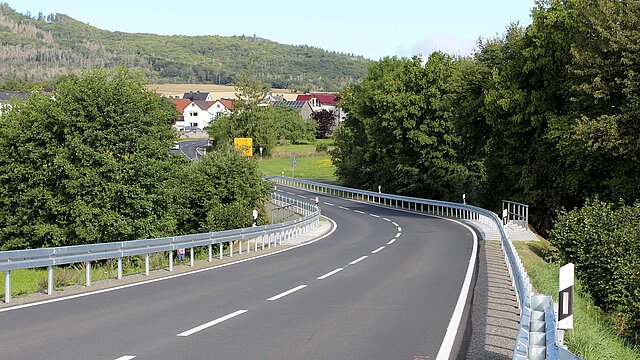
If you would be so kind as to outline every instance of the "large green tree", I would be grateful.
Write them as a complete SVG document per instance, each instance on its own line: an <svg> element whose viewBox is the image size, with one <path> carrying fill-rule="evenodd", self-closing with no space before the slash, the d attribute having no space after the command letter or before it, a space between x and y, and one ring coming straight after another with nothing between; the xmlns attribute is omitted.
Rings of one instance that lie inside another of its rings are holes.
<svg viewBox="0 0 640 360"><path fill-rule="evenodd" d="M57 85L54 96L36 92L24 103L18 104L0 116L0 249L13 249L128 240L147 237L164 236L175 231L175 221L170 208L173 204L166 184L177 171L179 159L168 154L168 150L176 139L176 134L171 129L171 121L176 117L175 109L170 102L144 89L142 80L123 67L112 71L94 70L81 75L69 77Z"/></svg>
<svg viewBox="0 0 640 360"><path fill-rule="evenodd" d="M450 88L454 65L452 57L437 52L432 54L423 66L421 58L406 59L386 58L370 67L369 73L361 85L348 88L343 92L341 104L348 113L347 119L335 136L337 149L332 153L338 176L349 185L374 189L379 185L387 191L434 198L457 199L463 194L474 177L464 164L459 162L456 150L460 140L455 133L451 116L451 105L447 98Z"/></svg>

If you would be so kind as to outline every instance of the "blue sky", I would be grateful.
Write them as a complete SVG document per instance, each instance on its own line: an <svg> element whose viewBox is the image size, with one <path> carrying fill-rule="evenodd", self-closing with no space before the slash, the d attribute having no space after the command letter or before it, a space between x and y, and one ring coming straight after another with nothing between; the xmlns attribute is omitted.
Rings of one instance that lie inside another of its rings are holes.
<svg viewBox="0 0 640 360"><path fill-rule="evenodd" d="M479 38L487 39L504 34L506 27L512 22L518 22L525 27L531 23L530 12L535 5L534 0L414 0L400 0L381 2L356 0L293 1L286 0L268 1L245 0L241 1L212 1L116 0L98 1L76 0L2 0L21 13L64 13L78 20L106 30L116 31L153 33L167 35L179 34L188 35L255 35L285 44L307 44L325 49L357 54L376 60L384 56L410 56L418 54L428 54L437 49L453 54L470 54Z"/></svg>

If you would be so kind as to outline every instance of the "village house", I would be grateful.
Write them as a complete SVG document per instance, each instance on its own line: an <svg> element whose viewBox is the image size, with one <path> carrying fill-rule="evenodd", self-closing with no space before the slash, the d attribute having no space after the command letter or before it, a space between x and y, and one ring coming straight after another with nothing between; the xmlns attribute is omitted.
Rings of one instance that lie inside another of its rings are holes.
<svg viewBox="0 0 640 360"><path fill-rule="evenodd" d="M176 99L171 99L180 114L174 125L178 130L202 130L218 117L231 113L232 101L229 99L222 99L213 101L199 100L193 100L188 98ZM206 96L196 96L204 98L210 97L208 93L190 93L193 94L203 94Z"/></svg>

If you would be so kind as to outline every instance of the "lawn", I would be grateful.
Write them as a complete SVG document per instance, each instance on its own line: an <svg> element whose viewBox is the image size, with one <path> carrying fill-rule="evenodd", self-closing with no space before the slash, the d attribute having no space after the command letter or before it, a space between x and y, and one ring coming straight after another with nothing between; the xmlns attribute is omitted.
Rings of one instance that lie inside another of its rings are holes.
<svg viewBox="0 0 640 360"><path fill-rule="evenodd" d="M314 142L304 143L292 145L288 142L283 142L271 150L271 156L261 159L257 156L258 166L264 175L283 175L293 177L307 178L333 182L337 181L334 173L335 169L332 163L330 155L325 152L317 152L316 148L318 144L325 144L330 151L334 147L334 143L333 139L319 139ZM296 155L296 165L294 170L292 167L292 157Z"/></svg>

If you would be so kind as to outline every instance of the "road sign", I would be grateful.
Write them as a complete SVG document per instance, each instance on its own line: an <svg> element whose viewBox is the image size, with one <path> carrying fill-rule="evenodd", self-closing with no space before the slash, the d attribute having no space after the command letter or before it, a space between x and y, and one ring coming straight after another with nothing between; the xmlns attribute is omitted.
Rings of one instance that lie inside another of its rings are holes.
<svg viewBox="0 0 640 360"><path fill-rule="evenodd" d="M234 145L235 149L241 152L243 156L251 157L252 155L252 138L234 138Z"/></svg>

